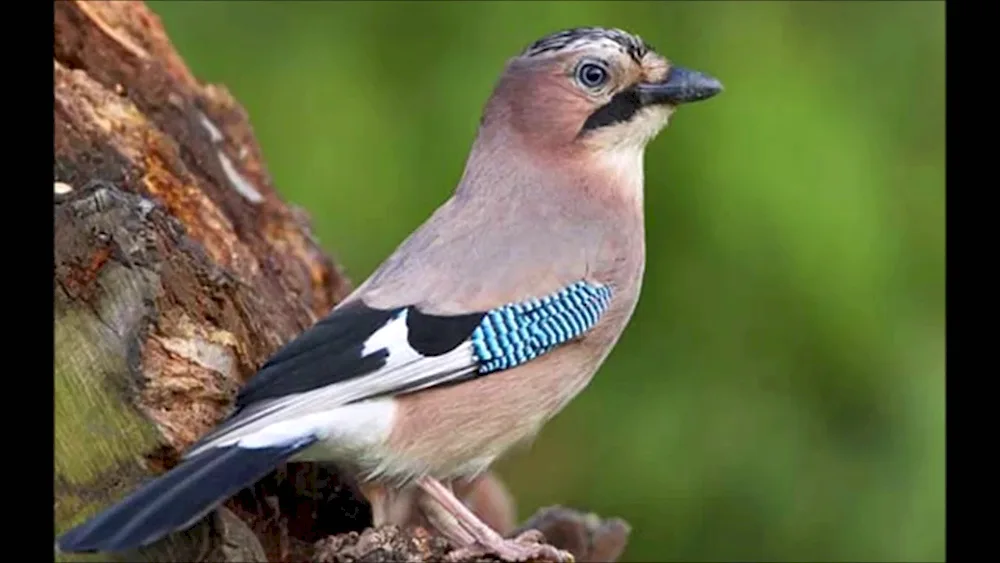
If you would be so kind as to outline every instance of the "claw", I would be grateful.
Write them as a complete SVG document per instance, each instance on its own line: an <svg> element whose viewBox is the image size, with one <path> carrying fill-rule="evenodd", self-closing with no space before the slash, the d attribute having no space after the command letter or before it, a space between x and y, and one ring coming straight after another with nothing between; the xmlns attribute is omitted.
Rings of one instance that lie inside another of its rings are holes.
<svg viewBox="0 0 1000 563"><path fill-rule="evenodd" d="M575 558L571 553L540 542L544 540L544 536L538 530L528 530L513 539L507 539L490 546L483 546L479 545L461 548L450 552L446 558L451 563L473 559L481 558L488 555L495 555L505 562L514 563L542 562L549 563L575 563Z"/></svg>

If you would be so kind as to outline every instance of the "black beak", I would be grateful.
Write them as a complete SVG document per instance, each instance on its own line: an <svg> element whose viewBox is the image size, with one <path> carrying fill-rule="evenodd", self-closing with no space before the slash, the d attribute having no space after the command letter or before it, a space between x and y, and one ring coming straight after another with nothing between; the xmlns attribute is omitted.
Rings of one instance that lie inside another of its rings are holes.
<svg viewBox="0 0 1000 563"><path fill-rule="evenodd" d="M676 105L704 100L714 96L723 90L723 86L717 79L702 73L681 67L676 66L671 68L664 82L641 84L635 86L641 105L666 104Z"/></svg>

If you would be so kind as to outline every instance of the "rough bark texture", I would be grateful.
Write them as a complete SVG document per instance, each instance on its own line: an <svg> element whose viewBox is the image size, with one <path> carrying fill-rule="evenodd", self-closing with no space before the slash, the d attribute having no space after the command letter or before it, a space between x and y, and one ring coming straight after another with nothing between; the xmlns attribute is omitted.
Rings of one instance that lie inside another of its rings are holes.
<svg viewBox="0 0 1000 563"><path fill-rule="evenodd" d="M227 413L239 385L275 350L326 312L348 292L349 284L310 236L307 217L278 198L245 113L223 87L199 83L175 52L155 15L141 2L55 2L54 118L55 330L55 517L57 534L126 494L144 479L174 465L180 453ZM352 483L332 466L288 464L229 501L225 508L192 529L124 558L151 561L419 561L440 559L451 547L421 530L369 529L371 511ZM537 527L554 543L589 561L614 561L626 545L628 526L558 508L540 513L523 528ZM509 507L479 506L479 513L509 514ZM60 553L59 559L89 559Z"/></svg>

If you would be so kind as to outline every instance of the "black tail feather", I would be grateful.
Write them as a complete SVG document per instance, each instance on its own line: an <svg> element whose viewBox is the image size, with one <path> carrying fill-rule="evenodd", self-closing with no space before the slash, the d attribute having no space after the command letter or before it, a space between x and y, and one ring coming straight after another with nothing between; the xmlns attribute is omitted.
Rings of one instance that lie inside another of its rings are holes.
<svg viewBox="0 0 1000 563"><path fill-rule="evenodd" d="M316 437L305 437L287 445L253 449L234 446L211 449L185 460L170 471L145 484L126 498L80 525L64 533L57 541L57 547L63 552L123 551L143 547L177 531L189 528L227 499L242 489L253 484L293 454L304 449L316 441Z"/></svg>

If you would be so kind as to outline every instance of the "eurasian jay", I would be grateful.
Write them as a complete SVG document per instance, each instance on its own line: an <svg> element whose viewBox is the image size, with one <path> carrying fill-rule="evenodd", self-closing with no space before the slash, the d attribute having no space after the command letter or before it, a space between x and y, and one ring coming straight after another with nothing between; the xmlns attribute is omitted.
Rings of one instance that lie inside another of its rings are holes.
<svg viewBox="0 0 1000 563"><path fill-rule="evenodd" d="M528 441L588 383L620 337L636 306L644 270L643 158L645 147L665 126L678 105L710 98L723 90L717 79L672 64L637 37L619 29L574 28L542 37L508 62L487 103L462 176L453 194L358 287L321 320L275 353L239 391L232 414L188 450L180 464L59 538L58 547L65 551L116 551L141 547L194 524L218 505L286 461L330 461L357 473L373 509L375 526L409 519L393 507L414 506L463 553L493 553L508 561L543 558L567 561L572 556L547 545L505 538L475 516L453 493L451 484L475 478L512 446Z"/></svg>

